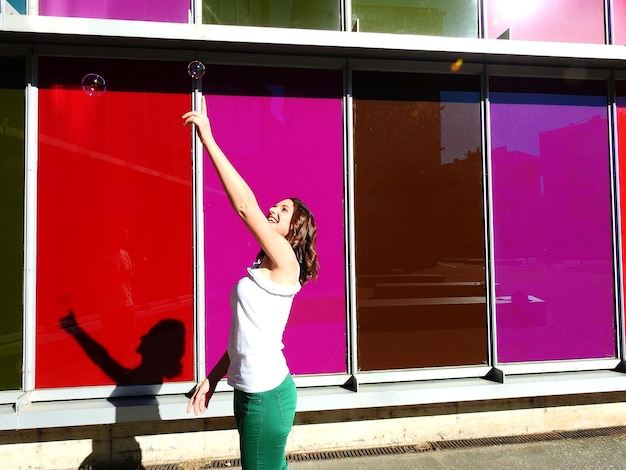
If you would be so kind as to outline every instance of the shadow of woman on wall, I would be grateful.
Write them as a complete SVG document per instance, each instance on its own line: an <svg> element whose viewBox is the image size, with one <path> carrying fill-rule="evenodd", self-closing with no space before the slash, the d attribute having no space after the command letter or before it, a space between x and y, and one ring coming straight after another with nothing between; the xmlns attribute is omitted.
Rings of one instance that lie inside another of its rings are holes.
<svg viewBox="0 0 626 470"><path fill-rule="evenodd" d="M73 337L88 356L117 386L108 399L116 408L116 423L139 421L156 421L160 419L157 401L155 397L165 379L172 379L182 373L182 359L185 347L185 326L180 320L166 319L160 321L141 337L141 342L135 351L142 357L139 365L134 368L127 368L116 361L109 353L106 348L89 335L79 324L71 308L68 315L62 318L59 323L61 328ZM93 439L92 452L79 466L79 470L110 470L113 463L117 470L130 470L143 469L141 449L133 434L126 438L115 436ZM125 397L119 386L145 385L149 394L133 398ZM143 408L137 413L138 407Z"/></svg>

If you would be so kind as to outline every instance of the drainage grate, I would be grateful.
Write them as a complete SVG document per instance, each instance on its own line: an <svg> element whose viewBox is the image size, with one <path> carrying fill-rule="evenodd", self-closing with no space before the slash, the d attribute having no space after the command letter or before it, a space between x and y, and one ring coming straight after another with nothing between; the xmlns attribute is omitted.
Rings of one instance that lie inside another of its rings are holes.
<svg viewBox="0 0 626 470"><path fill-rule="evenodd" d="M541 433L543 434L522 435L485 438L439 441L433 443L434 448L438 450L454 449L474 447L496 446L500 445L521 444L535 442L549 441L562 439L562 436L558 433Z"/></svg>
<svg viewBox="0 0 626 470"><path fill-rule="evenodd" d="M286 459L291 462L318 460L341 459L345 458L371 456L390 455L412 453L423 452L433 450L430 445L422 446L415 446L393 446L373 448L351 449L321 452L289 454Z"/></svg>
<svg viewBox="0 0 626 470"><path fill-rule="evenodd" d="M626 435L626 426L611 427L574 431L563 431L525 435L473 439L457 440L439 441L432 443L434 449L440 450L487 446L518 444L566 439L572 439L609 436L617 436Z"/></svg>
<svg viewBox="0 0 626 470"><path fill-rule="evenodd" d="M378 447L374 448L352 449L318 452L289 454L286 459L290 462L314 461L360 457L416 453L441 450L460 449L478 447L520 444L568 439L611 436L621 436L626 435L626 426L619 426L575 431L563 431L525 435L470 439L451 440L431 442L418 445ZM214 460L200 467L201 470L217 468L233 468L241 466L240 459ZM183 470L176 464L167 466L145 467L146 470Z"/></svg>
<svg viewBox="0 0 626 470"><path fill-rule="evenodd" d="M621 436L626 434L626 426L617 426L615 427L601 428L597 429L593 429L574 431L565 431L559 432L563 437L567 439L572 439L592 437L615 436Z"/></svg>

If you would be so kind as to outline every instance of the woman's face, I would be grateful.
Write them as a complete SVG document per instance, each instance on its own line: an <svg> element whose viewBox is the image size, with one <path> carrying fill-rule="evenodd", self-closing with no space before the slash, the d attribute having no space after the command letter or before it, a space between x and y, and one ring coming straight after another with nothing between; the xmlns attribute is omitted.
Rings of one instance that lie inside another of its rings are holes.
<svg viewBox="0 0 626 470"><path fill-rule="evenodd" d="M280 201L270 208L267 217L267 219L275 231L276 231L284 237L286 237L289 232L294 209L294 205L292 199L285 199Z"/></svg>

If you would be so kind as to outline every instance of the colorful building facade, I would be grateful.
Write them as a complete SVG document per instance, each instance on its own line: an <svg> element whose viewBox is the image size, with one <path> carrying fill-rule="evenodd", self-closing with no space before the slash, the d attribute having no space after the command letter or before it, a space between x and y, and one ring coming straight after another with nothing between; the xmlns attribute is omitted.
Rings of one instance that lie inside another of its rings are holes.
<svg viewBox="0 0 626 470"><path fill-rule="evenodd" d="M267 208L284 197L300 197L312 209L318 226L319 278L297 296L284 340L287 359L299 390L299 425L318 424L309 413L336 413L333 422L349 421L355 410L369 410L372 421L401 406L399 417L428 416L428 406L510 401L524 409L526 400L571 397L614 405L626 389L622 251L626 90L626 2L619 0L508 1L504 0L409 0L257 1L176 0L153 2L4 0L0 17L0 197L3 218L0 347L0 430L25 433L69 427L83 439L98 441L82 431L100 426L161 423L154 435L218 432L210 422L230 418L230 388L221 383L202 428L194 428L185 412L186 393L209 372L226 348L230 317L228 293L257 255L258 247L237 219L204 153L180 117L206 99L217 139ZM292 449L316 449L315 440L303 441ZM199 76L189 72L193 60L205 65ZM17 449L31 441L18 435L11 444Z"/></svg>

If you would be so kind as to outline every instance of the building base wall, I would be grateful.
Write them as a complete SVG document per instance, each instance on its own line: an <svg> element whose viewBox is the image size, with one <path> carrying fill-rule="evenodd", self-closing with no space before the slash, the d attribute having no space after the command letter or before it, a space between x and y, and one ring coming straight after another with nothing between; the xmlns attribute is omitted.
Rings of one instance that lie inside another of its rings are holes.
<svg viewBox="0 0 626 470"><path fill-rule="evenodd" d="M297 415L296 424L289 438L287 453L300 453L406 445L417 445L444 440L483 438L599 428L626 425L626 392L608 394L508 400L385 408L379 408L303 413ZM120 469L187 461L205 461L238 458L238 436L232 417L219 418L199 418L184 420L118 424L0 432L0 460L5 468L17 470L66 470L114 464Z"/></svg>

